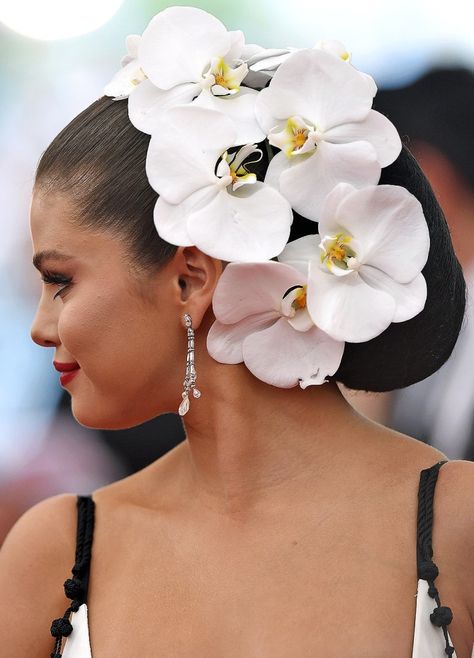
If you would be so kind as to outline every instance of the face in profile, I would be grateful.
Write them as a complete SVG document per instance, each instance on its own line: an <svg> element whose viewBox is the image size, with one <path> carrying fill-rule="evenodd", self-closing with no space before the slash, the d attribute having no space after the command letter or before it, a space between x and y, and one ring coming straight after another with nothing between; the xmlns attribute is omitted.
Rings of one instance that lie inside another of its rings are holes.
<svg viewBox="0 0 474 658"><path fill-rule="evenodd" d="M72 206L66 197L35 191L32 198L30 218L32 243L37 267L44 281L41 296L31 329L32 340L39 345L51 348L51 361L78 364L80 368L75 376L64 386L71 396L72 413L78 422L87 427L116 429L134 426L167 411L175 411L182 386L182 373L183 333L177 314L169 312L169 301L176 285L165 265L157 274L142 279L128 266L127 253L124 243L107 232L95 232L75 225L70 221Z"/></svg>

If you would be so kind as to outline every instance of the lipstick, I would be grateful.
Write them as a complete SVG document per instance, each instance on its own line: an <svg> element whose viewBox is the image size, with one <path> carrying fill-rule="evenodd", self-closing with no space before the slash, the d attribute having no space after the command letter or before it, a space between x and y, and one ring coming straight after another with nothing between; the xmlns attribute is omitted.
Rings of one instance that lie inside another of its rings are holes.
<svg viewBox="0 0 474 658"><path fill-rule="evenodd" d="M79 363L74 362L70 363L53 361L53 364L56 370L62 373L60 376L60 382L63 386L69 382L73 379L80 369Z"/></svg>

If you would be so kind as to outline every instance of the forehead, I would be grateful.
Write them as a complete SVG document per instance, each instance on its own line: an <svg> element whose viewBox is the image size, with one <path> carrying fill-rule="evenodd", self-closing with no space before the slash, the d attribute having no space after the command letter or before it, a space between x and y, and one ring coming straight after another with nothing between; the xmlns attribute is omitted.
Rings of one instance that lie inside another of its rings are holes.
<svg viewBox="0 0 474 658"><path fill-rule="evenodd" d="M118 240L114 240L110 234L100 230L94 231L88 228L78 226L73 223L73 219L75 210L73 202L65 196L52 193L44 193L40 191L33 191L30 207L30 228L34 256L47 251L51 259L54 251L74 257L92 259L106 256L110 260L114 255L119 256L123 255L123 246ZM35 265L39 265L37 257Z"/></svg>
<svg viewBox="0 0 474 658"><path fill-rule="evenodd" d="M50 237L55 236L55 241L60 241L64 239L73 240L79 237L80 231L77 227L73 226L72 221L74 211L74 207L70 200L65 196L51 193L44 193L40 191L34 191L32 197L30 207L30 226L33 242L46 242ZM44 248L52 248L52 245L44 245Z"/></svg>

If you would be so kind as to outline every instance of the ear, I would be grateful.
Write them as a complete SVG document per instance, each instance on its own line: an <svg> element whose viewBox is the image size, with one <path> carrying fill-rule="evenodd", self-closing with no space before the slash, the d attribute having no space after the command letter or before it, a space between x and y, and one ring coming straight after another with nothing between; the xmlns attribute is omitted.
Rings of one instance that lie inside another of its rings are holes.
<svg viewBox="0 0 474 658"><path fill-rule="evenodd" d="M211 304L214 291L224 266L223 262L204 253L194 246L178 247L173 260L173 273L176 284L176 291L179 296L177 301L182 307L182 315L188 313L192 316L193 328L198 328L204 316Z"/></svg>

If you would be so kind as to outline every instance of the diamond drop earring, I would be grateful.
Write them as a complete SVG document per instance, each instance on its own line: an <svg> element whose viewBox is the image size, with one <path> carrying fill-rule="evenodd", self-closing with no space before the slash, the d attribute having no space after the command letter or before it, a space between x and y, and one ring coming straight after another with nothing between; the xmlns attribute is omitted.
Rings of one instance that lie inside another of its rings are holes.
<svg viewBox="0 0 474 658"><path fill-rule="evenodd" d="M184 319L187 330L187 338L188 342L187 346L186 367L186 372L183 384L182 400L178 410L179 415L184 416L189 409L189 394L191 389L194 398L198 398L201 396L201 392L195 387L195 383L197 376L194 363L194 331L192 327L192 320L190 314L184 314Z"/></svg>

